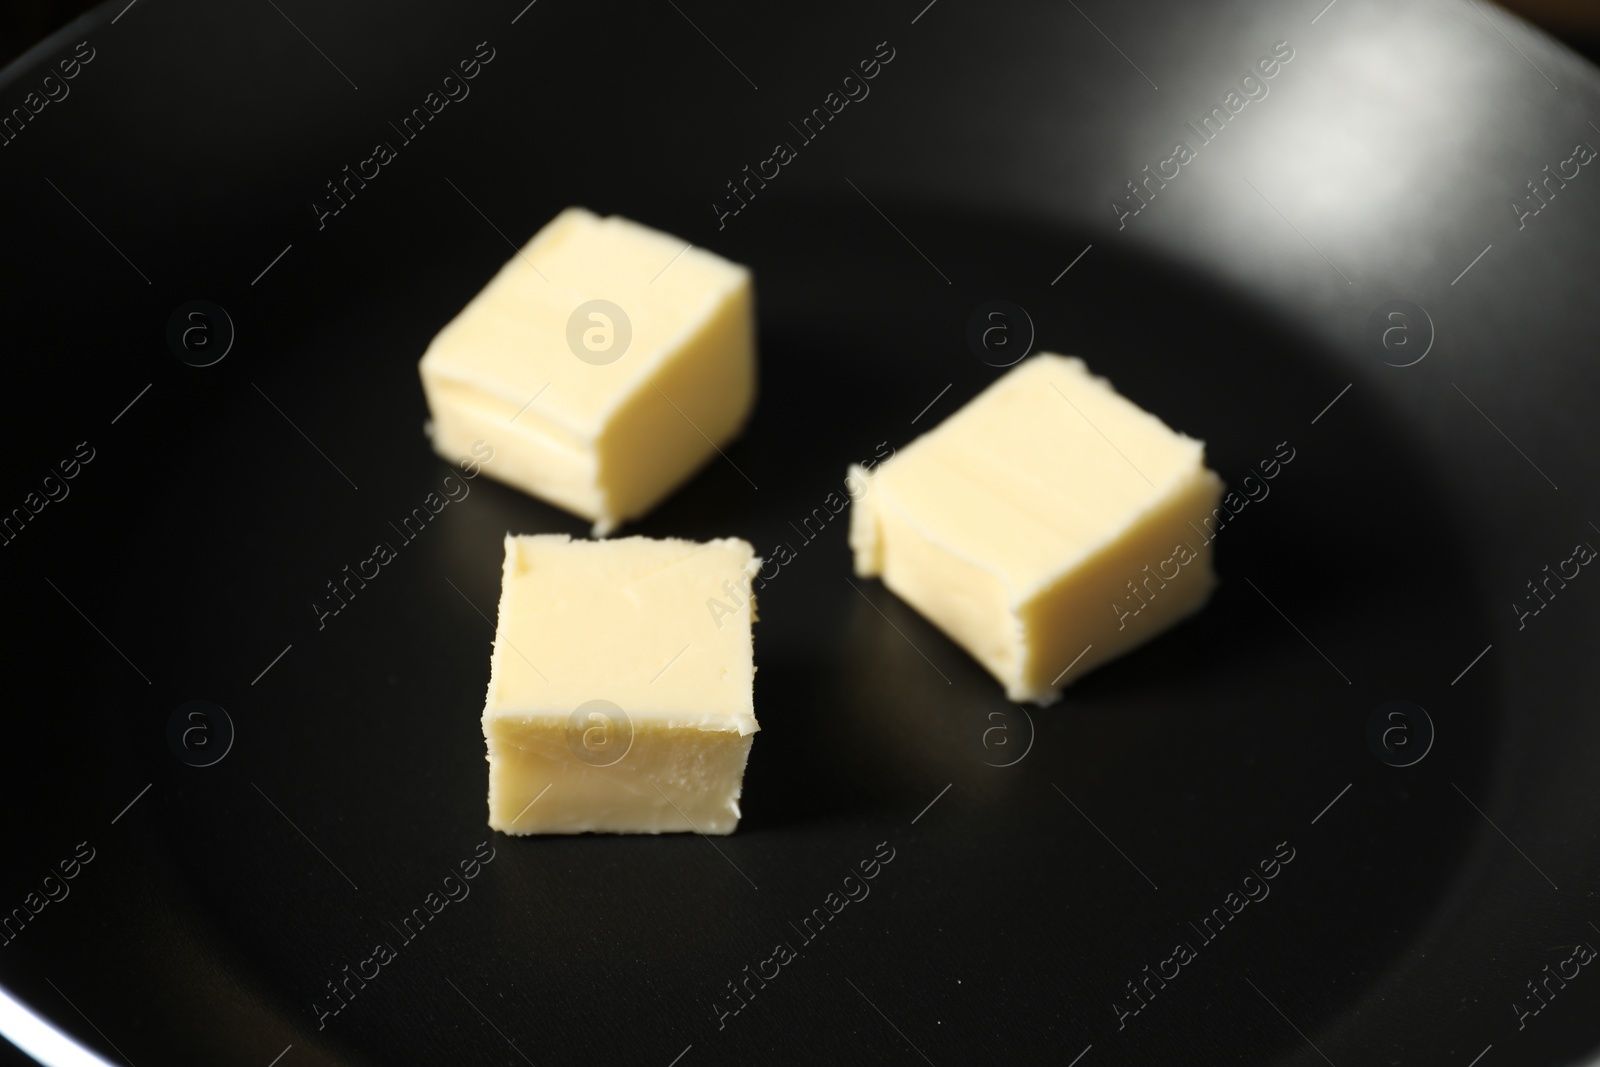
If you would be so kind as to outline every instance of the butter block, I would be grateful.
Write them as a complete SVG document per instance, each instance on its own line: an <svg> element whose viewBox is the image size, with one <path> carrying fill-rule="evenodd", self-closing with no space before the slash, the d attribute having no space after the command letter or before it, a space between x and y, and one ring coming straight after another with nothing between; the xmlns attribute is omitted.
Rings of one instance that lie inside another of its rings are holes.
<svg viewBox="0 0 1600 1067"><path fill-rule="evenodd" d="M1220 478L1205 466L1203 443L1175 432L1121 396L1077 359L1043 352L1020 363L950 417L870 472L852 466L847 482L853 501L849 535L858 576L881 576L887 586L970 652L1004 685L1008 699L1049 704L1088 670L1139 645L1203 606L1215 584L1209 538L1201 531L1223 492Z"/></svg>
<svg viewBox="0 0 1600 1067"><path fill-rule="evenodd" d="M605 541L574 540L565 535L507 536L498 620L482 723L489 765L489 826L511 834L604 832L729 834L737 826L744 768L758 724L753 709L752 580L761 564L748 543L735 538L701 543L628 537Z"/></svg>
<svg viewBox="0 0 1600 1067"><path fill-rule="evenodd" d="M494 447L495 462L485 473L593 521L596 537L645 514L740 433L754 401L756 370L752 285L749 270L679 239L616 216L602 218L577 207L564 211L537 233L430 343L419 364L434 449L451 462L467 459L479 439Z"/></svg>

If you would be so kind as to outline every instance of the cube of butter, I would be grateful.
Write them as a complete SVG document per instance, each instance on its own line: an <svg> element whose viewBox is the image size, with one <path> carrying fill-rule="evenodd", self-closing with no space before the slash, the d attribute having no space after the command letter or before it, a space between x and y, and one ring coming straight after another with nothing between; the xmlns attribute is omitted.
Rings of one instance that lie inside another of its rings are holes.
<svg viewBox="0 0 1600 1067"><path fill-rule="evenodd" d="M647 512L739 433L753 404L755 381L754 311L750 275L744 267L622 218L569 208L546 225L433 340L419 363L434 448L449 461L466 460L479 440L493 447L493 462L482 467L490 475L593 521L596 537Z"/></svg>
<svg viewBox="0 0 1600 1067"><path fill-rule="evenodd" d="M1210 548L1200 526L1217 505L1223 483L1204 464L1203 443L1174 432L1093 376L1079 359L1042 353L1017 365L944 422L868 473L852 466L850 539L858 576L876 576L978 659L1005 687L1008 699L1048 704L1087 670L1142 643L1202 606L1214 586Z"/></svg>
<svg viewBox="0 0 1600 1067"><path fill-rule="evenodd" d="M651 833L695 830L707 834L729 834L737 826L743 773L757 723L753 710L752 579L760 565L749 544L734 538L703 543L630 537L607 541L574 540L565 535L507 536L498 620L482 726L487 743L489 826L511 834L600 832Z"/></svg>

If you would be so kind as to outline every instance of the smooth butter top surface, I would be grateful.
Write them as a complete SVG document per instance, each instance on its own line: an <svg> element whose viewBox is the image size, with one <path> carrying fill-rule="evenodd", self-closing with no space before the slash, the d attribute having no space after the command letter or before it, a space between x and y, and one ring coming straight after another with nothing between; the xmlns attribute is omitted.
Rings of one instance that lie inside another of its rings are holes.
<svg viewBox="0 0 1600 1067"><path fill-rule="evenodd" d="M582 208L569 208L547 224L433 340L422 360L423 372L474 389L481 403L502 408L508 421L537 395L533 409L518 419L547 418L580 437L597 437L610 413L647 382L663 361L696 331L720 302L750 281L747 269L682 240L617 216L601 218ZM599 366L580 359L569 346L568 321L579 306L596 298L611 301L626 313L633 334L626 350L615 362Z"/></svg>
<svg viewBox="0 0 1600 1067"><path fill-rule="evenodd" d="M566 716L588 700L609 700L636 723L753 733L758 729L753 709L752 611L742 592L759 563L749 543L735 538L708 542L630 537L602 541L574 540L566 535L507 536L499 616L484 717Z"/></svg>
<svg viewBox="0 0 1600 1067"><path fill-rule="evenodd" d="M955 413L881 466L874 481L885 490L885 506L896 507L930 538L953 553L997 574L1019 601L1128 530L1189 479L1204 475L1204 444L1178 433L1116 392L1077 358L1042 352L1022 362Z"/></svg>

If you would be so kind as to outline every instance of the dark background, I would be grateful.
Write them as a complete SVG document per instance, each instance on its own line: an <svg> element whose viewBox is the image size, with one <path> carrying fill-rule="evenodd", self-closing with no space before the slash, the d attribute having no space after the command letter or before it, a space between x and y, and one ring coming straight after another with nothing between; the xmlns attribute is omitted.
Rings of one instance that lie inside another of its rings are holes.
<svg viewBox="0 0 1600 1067"><path fill-rule="evenodd" d="M96 6L88 0L16 0L0 10L0 63L8 63L51 32ZM1600 55L1600 4L1578 0L1511 0L1500 5L1543 27L1577 50L1593 59Z"/></svg>
<svg viewBox="0 0 1600 1067"><path fill-rule="evenodd" d="M1519 1028L1528 983L1600 935L1596 579L1579 577L1521 628L1510 605L1600 523L1594 426L1598 188L1590 166L1521 229L1508 204L1600 117L1594 67L1494 8L1437 0L1215 5L843 4L755 12L740 4L215 5L142 0L101 9L29 59L51 65L87 39L97 56L0 158L10 362L2 498L10 508L86 440L96 457L0 554L0 589L11 607L0 907L18 903L82 840L97 857L0 955L5 987L115 1061L306 1063L1071 1063L1574 1063L1600 1042L1600 980L1586 970ZM797 556L762 593L754 742L740 830L731 837L504 839L484 829L481 707L503 532L583 531L586 524L483 478L324 630L309 603L447 473L427 447L414 360L519 242L570 203L629 215L754 267L759 297L763 390L748 434L717 461L630 533L790 542ZM1052 709L1015 707L971 660L877 583L850 579L842 519L809 543L794 529L881 440L901 446L999 374L966 346L970 314L995 297L1026 308L1041 347L1078 353L1135 401L1207 443L1210 462L1234 485L1286 441L1296 456L1216 546L1222 586L1202 616L1076 684ZM309 202L481 40L497 50L471 91L322 229ZM1280 39L1296 56L1214 145L1119 230L1111 200ZM897 50L871 91L720 230L709 203L882 40ZM321 1031L310 1002L486 839L497 854L473 888ZM760 961L881 842L896 858L750 1006L718 1023L729 981ZM1120 1027L1114 1004L1280 845L1296 858L1151 1004ZM173 311L197 298L225 307L237 336L220 363L190 367L166 339ZM237 737L214 767L188 766L166 732L175 710L197 698L225 708ZM1428 710L1406 724L1421 759L1372 746L1368 726L1395 699ZM1411 309L1401 347L1373 316L1403 299ZM44 74L32 66L0 77L9 101Z"/></svg>

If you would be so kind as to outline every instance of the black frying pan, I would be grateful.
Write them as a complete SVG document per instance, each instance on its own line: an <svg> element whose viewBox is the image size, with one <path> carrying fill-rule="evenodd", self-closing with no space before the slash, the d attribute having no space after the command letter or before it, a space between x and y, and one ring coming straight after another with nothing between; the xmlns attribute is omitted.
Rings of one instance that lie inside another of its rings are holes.
<svg viewBox="0 0 1600 1067"><path fill-rule="evenodd" d="M9 378L2 506L19 508L0 561L10 611L0 907L37 906L0 947L0 979L21 1003L113 1062L374 1063L1256 1063L1555 1064L1575 1061L1600 1040L1596 863L1600 588L1575 546L1600 543L1594 423L1598 172L1574 146L1600 144L1593 68L1486 3L1433 2L847 5L759 10L735 4L208 4L116 0L27 55L0 78L0 104L26 108L0 152ZM755 741L737 835L509 840L486 830L480 711L504 531L584 531L584 522L482 479L325 626L310 604L447 473L426 445L415 362L428 341L528 234L569 203L627 215L752 266L759 282L763 393L744 440L715 462L633 531L657 536L736 536L795 556L761 595ZM1008 300L1011 343L1079 354L1139 404L1199 438L1231 485L1286 447L1295 457L1217 538L1221 587L1204 614L1079 682L1051 709L1012 706L976 664L876 582L850 584L844 524L799 526L856 460L912 439L1003 372L967 336L975 311ZM465 895L407 939L396 927L464 860L493 852ZM890 52L864 94L804 126L860 62ZM794 157L735 207L729 191L780 142ZM827 911L846 873L882 854L870 895ZM380 141L394 156L333 201ZM466 95L445 76L486 52Z"/></svg>

